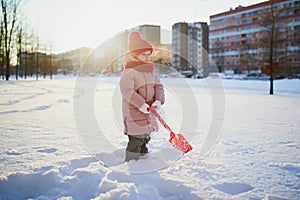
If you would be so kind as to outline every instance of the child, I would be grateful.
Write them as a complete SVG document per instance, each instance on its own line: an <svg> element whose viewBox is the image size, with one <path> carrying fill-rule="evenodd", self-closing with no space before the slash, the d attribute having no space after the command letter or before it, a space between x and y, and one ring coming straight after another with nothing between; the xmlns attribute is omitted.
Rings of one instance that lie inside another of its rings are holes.
<svg viewBox="0 0 300 200"><path fill-rule="evenodd" d="M123 59L124 70L120 79L120 88L122 96L122 108L124 124L124 134L128 135L129 140L127 144L125 162L133 159L137 160L139 157L148 153L147 143L150 141L150 133L158 130L157 122L153 115L149 111L150 105L158 110L165 101L164 94L164 90L159 78L155 71L155 66L153 62L150 62L150 57L153 51L153 48L150 42L142 38L141 34L137 31L134 31L129 34L128 54Z"/></svg>

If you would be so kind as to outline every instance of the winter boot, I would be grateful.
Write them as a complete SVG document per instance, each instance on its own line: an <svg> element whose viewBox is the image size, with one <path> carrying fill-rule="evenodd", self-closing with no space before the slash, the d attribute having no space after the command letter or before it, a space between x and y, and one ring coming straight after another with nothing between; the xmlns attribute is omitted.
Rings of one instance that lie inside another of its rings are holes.
<svg viewBox="0 0 300 200"><path fill-rule="evenodd" d="M128 134L129 141L127 145L125 157L125 161L136 160L139 158L141 150L141 146L142 146L144 142L144 138L137 137L129 135Z"/></svg>
<svg viewBox="0 0 300 200"><path fill-rule="evenodd" d="M127 150L126 148L125 161L127 162L131 160L138 160L138 159L140 155L140 153L133 152L127 151Z"/></svg>
<svg viewBox="0 0 300 200"><path fill-rule="evenodd" d="M148 136L144 139L144 141L141 147L141 152L140 150L141 156L147 155L146 154L148 153L148 149L146 145L148 144L151 138L152 137Z"/></svg>

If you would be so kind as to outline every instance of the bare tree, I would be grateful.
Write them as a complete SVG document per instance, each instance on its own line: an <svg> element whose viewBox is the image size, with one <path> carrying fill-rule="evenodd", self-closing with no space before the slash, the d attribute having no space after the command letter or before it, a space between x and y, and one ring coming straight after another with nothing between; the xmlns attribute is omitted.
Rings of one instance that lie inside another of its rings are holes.
<svg viewBox="0 0 300 200"><path fill-rule="evenodd" d="M222 55L217 57L216 63L218 70L218 72L223 72L225 63L224 49L224 45L226 45L220 40L219 40L215 42L215 44L218 49L217 51L220 51L218 52L222 54Z"/></svg>
<svg viewBox="0 0 300 200"><path fill-rule="evenodd" d="M22 62L24 66L24 77L26 80L28 75L32 76L33 72L32 66L34 65L33 60L33 56L34 48L33 50L34 42L34 35L33 30L26 30L24 33L24 48L22 54Z"/></svg>
<svg viewBox="0 0 300 200"><path fill-rule="evenodd" d="M272 95L274 94L274 84L275 68L274 66L276 62L278 49L277 51L278 41L279 43L278 38L279 29L277 21L278 19L276 16L274 8L274 4L273 0L271 0L269 9L266 9L264 13L263 11L260 16L260 21L259 26L261 27L261 31L257 36L256 35L259 46L260 52L258 56L261 63L263 66L267 62L269 66L270 86L269 94Z"/></svg>
<svg viewBox="0 0 300 200"><path fill-rule="evenodd" d="M260 28L261 32L257 33L256 37L258 45L258 49L260 50L260 55L257 56L257 59L260 60L262 65L267 65L267 71L270 76L270 87L269 94L274 95L274 79L280 77L290 75L297 64L296 61L300 54L300 50L296 51L289 51L289 48L299 46L299 42L297 40L300 34L289 25L292 19L291 14L292 13L296 12L295 7L291 6L286 2L279 4L274 4L278 1L270 0L270 6L265 9L265 11L259 14L259 21L258 25ZM296 46L293 46L292 43L296 43Z"/></svg>
<svg viewBox="0 0 300 200"><path fill-rule="evenodd" d="M39 37L37 37L37 43L35 49L36 47L35 52L35 57L36 55L35 59L36 58L35 66L36 66L35 70L36 76L36 80L38 80L39 68L39 50L40 46Z"/></svg>
<svg viewBox="0 0 300 200"><path fill-rule="evenodd" d="M38 38L35 33L33 28L27 38L27 49L26 53L27 61L27 70L28 76L32 77L35 75L36 75L36 79L38 79L38 67L37 62L38 64L37 54L39 47L37 46L39 46L37 38Z"/></svg>
<svg viewBox="0 0 300 200"><path fill-rule="evenodd" d="M270 90L269 94L272 95L274 94L273 90L274 90L273 84L274 76L274 68L273 63L274 65L273 59L274 47L275 43L274 39L275 41L274 35L275 37L275 24L274 7L273 0L271 2L270 11L272 12L270 13L271 19L270 33L269 42L269 56L270 72Z"/></svg>
<svg viewBox="0 0 300 200"><path fill-rule="evenodd" d="M4 31L3 27L4 27L2 18L0 15L0 67L2 79L4 80L4 54L3 39Z"/></svg>
<svg viewBox="0 0 300 200"><path fill-rule="evenodd" d="M43 58L44 56L43 67L43 78L45 79L47 74L48 68L47 70L48 66L47 51L47 46L48 45L44 44L44 53Z"/></svg>
<svg viewBox="0 0 300 200"><path fill-rule="evenodd" d="M22 23L18 25L16 37L16 44L17 56L16 75L16 80L19 75L18 76L18 72L20 72L20 75L26 79L28 66L27 65L27 61L28 59L26 54L28 50L27 47L27 42L28 44L27 37L28 39L27 27L29 27L29 25L24 23L24 20Z"/></svg>
<svg viewBox="0 0 300 200"><path fill-rule="evenodd" d="M16 80L18 80L19 72L20 67L21 69L21 59L23 47L23 29L21 25L19 25L17 32L17 57L16 74Z"/></svg>
<svg viewBox="0 0 300 200"><path fill-rule="evenodd" d="M248 73L252 71L253 70L258 70L260 65L261 61L258 60L256 55L256 51L258 48L256 40L257 40L255 34L250 34L247 37L245 33L244 39L242 42L242 46L240 50L239 61L242 66L246 66L246 69Z"/></svg>
<svg viewBox="0 0 300 200"><path fill-rule="evenodd" d="M15 24L16 26L18 8L20 3L20 0L1 0L1 5L3 20L3 35L4 55L5 59L4 61L6 69L5 72L5 76L6 80L9 80L10 74L10 62L12 50L12 46L13 34L15 30Z"/></svg>
<svg viewBox="0 0 300 200"><path fill-rule="evenodd" d="M50 70L49 68L50 72L50 78L52 81L52 73L53 73L52 69L53 71L52 66L52 44L50 44L50 45L49 49L50 47L49 52L49 66Z"/></svg>
<svg viewBox="0 0 300 200"><path fill-rule="evenodd" d="M240 63L242 66L246 66L248 73L251 71L251 61L249 61L253 58L252 57L249 52L249 47L248 49L246 44L244 48L241 48L240 53Z"/></svg>

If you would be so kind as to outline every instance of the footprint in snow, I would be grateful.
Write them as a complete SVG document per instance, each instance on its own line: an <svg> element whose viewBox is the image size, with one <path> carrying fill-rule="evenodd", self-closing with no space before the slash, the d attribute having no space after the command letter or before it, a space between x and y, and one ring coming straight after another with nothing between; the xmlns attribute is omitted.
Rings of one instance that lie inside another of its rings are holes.
<svg viewBox="0 0 300 200"><path fill-rule="evenodd" d="M37 150L37 152L46 153L53 153L57 151L57 149L55 148L47 148L49 149L45 149Z"/></svg>
<svg viewBox="0 0 300 200"><path fill-rule="evenodd" d="M225 182L221 184L213 185L212 187L218 190L228 194L235 195L242 193L247 192L255 188L251 187L253 186L243 183L229 183Z"/></svg>
<svg viewBox="0 0 300 200"><path fill-rule="evenodd" d="M23 154L22 152L10 151L6 151L5 154L13 156L15 156Z"/></svg>

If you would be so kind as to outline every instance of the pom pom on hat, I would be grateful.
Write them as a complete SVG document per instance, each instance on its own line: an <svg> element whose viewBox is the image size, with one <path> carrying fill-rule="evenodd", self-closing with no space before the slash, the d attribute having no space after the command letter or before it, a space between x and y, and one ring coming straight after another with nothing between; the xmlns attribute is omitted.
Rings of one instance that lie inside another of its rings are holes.
<svg viewBox="0 0 300 200"><path fill-rule="evenodd" d="M140 32L136 31L132 31L129 35L129 40L131 41L139 39L142 39L142 36Z"/></svg>
<svg viewBox="0 0 300 200"><path fill-rule="evenodd" d="M129 35L129 41L128 48L129 52L132 56L136 57L142 53L148 51L153 52L153 48L150 42L142 38L142 36L140 32L136 31L132 31Z"/></svg>

